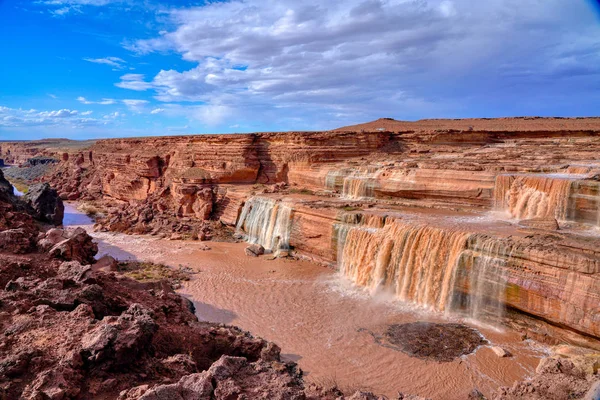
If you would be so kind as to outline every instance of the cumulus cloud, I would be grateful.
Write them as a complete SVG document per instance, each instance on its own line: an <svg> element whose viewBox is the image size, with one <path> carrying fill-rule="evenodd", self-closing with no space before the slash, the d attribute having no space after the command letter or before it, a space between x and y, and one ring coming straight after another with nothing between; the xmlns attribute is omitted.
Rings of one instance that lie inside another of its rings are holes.
<svg viewBox="0 0 600 400"><path fill-rule="evenodd" d="M64 109L56 110L40 111L33 109L28 110L18 109L0 106L0 127L11 128L29 127L38 126L42 127L61 126L73 128L97 125L104 123L94 118L86 118L93 112L89 111L79 112L76 110Z"/></svg>
<svg viewBox="0 0 600 400"><path fill-rule="evenodd" d="M89 105L90 104L110 105L114 104L117 102L113 99L105 98L99 101L93 101L89 100L82 96L78 97L77 100L83 104Z"/></svg>
<svg viewBox="0 0 600 400"><path fill-rule="evenodd" d="M53 118L66 118L76 116L79 112L75 110L61 109L62 110L50 111L45 111L38 113L38 116L42 117Z"/></svg>
<svg viewBox="0 0 600 400"><path fill-rule="evenodd" d="M164 111L166 111L162 108L156 108L154 109L149 113L154 114L158 114Z"/></svg>
<svg viewBox="0 0 600 400"><path fill-rule="evenodd" d="M211 2L204 6L172 10L169 15L175 28L154 38L130 43L126 47L141 54L169 50L179 53L183 59L198 64L189 70L160 70L150 80L139 74L123 74L117 87L139 91L152 90L158 100L165 102L192 101L206 103L197 111L204 120L223 120L231 114L264 112L294 118L317 113L322 120L361 119L385 114L415 117L468 113L470 107L481 107L502 101L515 106L533 104L550 93L568 104L568 95L591 89L579 77L600 76L600 28L584 2L573 3L562 0L493 0L482 2L466 0L334 0L326 2L307 0L236 0L225 2Z"/></svg>
<svg viewBox="0 0 600 400"><path fill-rule="evenodd" d="M126 63L123 59L116 57L106 57L104 58L84 58L83 60L87 61L92 63L103 64L111 66L116 70L124 69L126 67Z"/></svg>

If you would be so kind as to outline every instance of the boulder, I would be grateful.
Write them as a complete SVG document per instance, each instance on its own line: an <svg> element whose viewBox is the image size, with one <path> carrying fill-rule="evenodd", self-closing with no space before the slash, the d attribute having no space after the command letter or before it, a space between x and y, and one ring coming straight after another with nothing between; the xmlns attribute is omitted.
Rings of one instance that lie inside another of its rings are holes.
<svg viewBox="0 0 600 400"><path fill-rule="evenodd" d="M38 243L42 249L50 248L49 253L53 256L68 261L74 260L84 264L93 264L94 258L98 251L98 246L82 227L71 230L51 229Z"/></svg>
<svg viewBox="0 0 600 400"><path fill-rule="evenodd" d="M118 269L118 263L116 259L109 255L106 255L98 259L94 265L94 269L96 270L100 270L117 271Z"/></svg>
<svg viewBox="0 0 600 400"><path fill-rule="evenodd" d="M497 356L502 358L507 357L511 357L512 355L509 351L498 346L492 346L491 349Z"/></svg>
<svg viewBox="0 0 600 400"><path fill-rule="evenodd" d="M31 232L28 231L22 228L17 229L11 229L0 231L0 250L4 250L15 254L26 253L32 249L32 244L34 243Z"/></svg>
<svg viewBox="0 0 600 400"><path fill-rule="evenodd" d="M151 310L139 304L133 304L117 318L113 316L105 317L98 326L86 334L81 341L81 355L91 365L117 366L130 364L138 355L143 353L147 350L158 327L152 316Z"/></svg>
<svg viewBox="0 0 600 400"><path fill-rule="evenodd" d="M486 400L486 397L477 389L473 389L469 394L467 398L467 400Z"/></svg>
<svg viewBox="0 0 600 400"><path fill-rule="evenodd" d="M45 251L49 251L52 247L61 242L69 238L68 233L69 232L59 228L54 228L49 230L40 238L38 242L38 246L41 250Z"/></svg>
<svg viewBox="0 0 600 400"><path fill-rule="evenodd" d="M246 255L250 256L257 257L264 254L265 250L263 246L258 244L254 244L247 247L246 247L245 251Z"/></svg>
<svg viewBox="0 0 600 400"><path fill-rule="evenodd" d="M24 201L30 206L36 219L56 225L62 225L64 213L64 205L56 190L51 188L47 183L42 183L30 187L26 195L23 196Z"/></svg>

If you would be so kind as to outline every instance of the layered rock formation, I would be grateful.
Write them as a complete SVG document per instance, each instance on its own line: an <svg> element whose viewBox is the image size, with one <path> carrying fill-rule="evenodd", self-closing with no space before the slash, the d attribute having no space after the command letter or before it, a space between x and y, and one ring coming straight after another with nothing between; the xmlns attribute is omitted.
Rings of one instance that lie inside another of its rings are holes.
<svg viewBox="0 0 600 400"><path fill-rule="evenodd" d="M99 223L99 228L138 233L176 233L183 237L211 237L214 220L238 229L238 234L270 251L303 255L335 266L358 284L374 290L391 290L399 299L442 311L461 312L475 317L500 316L507 306L588 335L600 336L600 243L595 232L600 219L600 159L600 127L598 119L528 119L520 119L399 122L387 119L334 132L298 132L103 140L85 149L54 155L63 160L50 179L63 198L94 201L108 213Z"/></svg>
<svg viewBox="0 0 600 400"><path fill-rule="evenodd" d="M304 384L302 373L294 363L282 363L278 346L230 326L199 322L195 316L192 303L173 292L167 280L144 284L118 274L100 271L92 266L98 248L83 229L66 230L54 228L44 232L44 226L34 221L35 212L12 195L12 188L0 172L0 333L0 399L139 399L218 399L247 398L290 399L380 399L369 393L360 393L347 397L336 388L328 390Z"/></svg>

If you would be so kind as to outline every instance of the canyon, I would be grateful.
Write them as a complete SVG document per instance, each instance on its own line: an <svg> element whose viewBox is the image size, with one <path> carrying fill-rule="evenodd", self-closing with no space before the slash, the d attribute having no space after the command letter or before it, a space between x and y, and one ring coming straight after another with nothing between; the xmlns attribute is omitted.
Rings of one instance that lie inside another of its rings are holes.
<svg viewBox="0 0 600 400"><path fill-rule="evenodd" d="M57 160L39 180L48 182L64 200L76 201L96 210L96 235L110 241L109 231L143 235L163 242L194 248L209 240L213 249L202 254L238 250L237 240L263 247L266 254L248 267L252 270L267 262L302 270L324 266L373 301L383 297L434 320L457 319L477 324L488 338L496 335L491 327L513 331L526 320L522 335L546 344L573 343L599 348L600 326L600 118L517 118L486 120L434 120L404 122L387 119L326 132L293 132L110 139L80 143L62 140L0 143L0 158L7 164L23 164L38 156ZM183 288L194 298L211 288L194 281ZM517 359L524 365L521 376L533 373L535 353ZM494 378L503 384L486 384L486 394L521 377ZM159 261L166 263L171 256L166 249ZM252 331L261 329L258 323L247 322ZM443 398L440 392L428 391L435 398ZM237 267L230 274L248 273ZM464 385L451 398L464 394ZM410 365L406 358L392 362Z"/></svg>

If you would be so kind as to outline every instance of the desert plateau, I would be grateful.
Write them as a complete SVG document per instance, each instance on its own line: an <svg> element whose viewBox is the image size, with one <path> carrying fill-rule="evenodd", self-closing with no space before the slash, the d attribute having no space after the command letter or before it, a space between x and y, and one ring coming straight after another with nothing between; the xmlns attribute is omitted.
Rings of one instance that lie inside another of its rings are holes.
<svg viewBox="0 0 600 400"><path fill-rule="evenodd" d="M294 132L115 139L79 143L63 140L0 143L5 175L29 190L24 196L13 196L13 186L3 180L2 270L3 390L4 395L117 398L170 398L227 397L260 393L263 398L398 398L494 398L579 398L597 389L600 327L600 160L600 125L597 119L524 118L488 120L442 120L407 123L386 119L325 132Z"/></svg>
<svg viewBox="0 0 600 400"><path fill-rule="evenodd" d="M13 0L0 4L0 400L600 400L600 0Z"/></svg>

